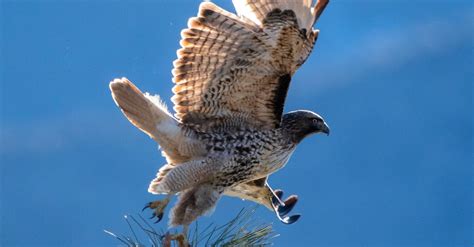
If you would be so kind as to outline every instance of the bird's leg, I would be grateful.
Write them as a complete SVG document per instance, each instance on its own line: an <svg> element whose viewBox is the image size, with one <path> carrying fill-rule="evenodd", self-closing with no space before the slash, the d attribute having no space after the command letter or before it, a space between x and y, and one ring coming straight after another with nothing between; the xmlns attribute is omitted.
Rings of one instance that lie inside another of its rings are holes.
<svg viewBox="0 0 474 247"><path fill-rule="evenodd" d="M289 197L283 201L282 199L283 191L279 190L273 190L268 183L267 178L261 178L259 179L240 184L233 187L227 189L224 194L237 197L247 200L250 200L263 205L269 209L274 211L279 220L286 224L290 224L295 222L301 215L294 215L287 217L289 213L293 208L298 200L297 196L293 195Z"/></svg>
<svg viewBox="0 0 474 247"><path fill-rule="evenodd" d="M274 190L267 185L269 189L272 194L272 199L271 197L272 203L272 204L274 207L277 206L283 206L286 204L281 200L282 194L283 196L283 191L279 189L275 190Z"/></svg>
<svg viewBox="0 0 474 247"><path fill-rule="evenodd" d="M283 192L280 190L275 190L274 193L275 195L273 196L278 197L278 201L275 201L277 200L272 198L272 200L273 206L277 208L278 214L283 217L284 216L286 215L292 210L296 203L298 199L299 198L295 195L292 195L285 200L285 202L282 202L281 199Z"/></svg>
<svg viewBox="0 0 474 247"><path fill-rule="evenodd" d="M152 219L156 217L158 219L154 222L156 223L160 222L162 220L164 212L164 210L170 201L172 196L173 195L169 194L164 198L166 199L161 200L153 201L146 204L142 211L146 209L147 208L154 210L152 217L149 219Z"/></svg>
<svg viewBox="0 0 474 247"><path fill-rule="evenodd" d="M169 232L165 234L163 242L163 246L166 247L170 247L171 245L171 241L176 241L179 247L189 247L190 245L188 242L187 238L188 230L189 225L185 225L183 226L183 230L181 233L177 234L170 234Z"/></svg>

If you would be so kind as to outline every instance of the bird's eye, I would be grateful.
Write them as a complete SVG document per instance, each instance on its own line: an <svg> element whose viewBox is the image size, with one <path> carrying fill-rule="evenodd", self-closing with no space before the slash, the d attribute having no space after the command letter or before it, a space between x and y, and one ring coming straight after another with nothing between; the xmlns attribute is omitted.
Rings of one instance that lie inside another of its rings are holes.
<svg viewBox="0 0 474 247"><path fill-rule="evenodd" d="M313 124L318 124L319 120L315 118L312 120Z"/></svg>

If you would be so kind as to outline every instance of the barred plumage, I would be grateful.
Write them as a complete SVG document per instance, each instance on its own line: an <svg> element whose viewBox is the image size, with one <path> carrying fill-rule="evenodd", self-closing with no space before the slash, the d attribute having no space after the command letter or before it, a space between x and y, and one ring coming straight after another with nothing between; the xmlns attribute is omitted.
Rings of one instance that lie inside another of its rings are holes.
<svg viewBox="0 0 474 247"><path fill-rule="evenodd" d="M308 111L299 111L283 114L284 103L292 76L308 57L320 32L312 28L328 1L318 0L314 7L311 0L233 0L238 15L224 10L209 1L201 3L197 17L189 18L187 29L181 32L181 48L177 52L178 58L174 61L173 78L174 83L172 100L176 113L174 118L157 98L140 92L131 82L124 78L114 80L110 85L114 100L131 122L158 142L168 163L161 168L149 188L149 192L156 194L179 194L180 198L172 212L170 224L187 226L199 216L211 210L222 194L239 197L260 203L276 211L278 217L288 224L294 222L298 217L284 217L296 202L297 197L291 197L285 201L286 205L280 199L282 193L271 189L267 182L267 177L285 165L298 143L309 134L321 132L329 133L329 128L319 115ZM154 209L156 216L161 219L164 206L157 201L148 205Z"/></svg>

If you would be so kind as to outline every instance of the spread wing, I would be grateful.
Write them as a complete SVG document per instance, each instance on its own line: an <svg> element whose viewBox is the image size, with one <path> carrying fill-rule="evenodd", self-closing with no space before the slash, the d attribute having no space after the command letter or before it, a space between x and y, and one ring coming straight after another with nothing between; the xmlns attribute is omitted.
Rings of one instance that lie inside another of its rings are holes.
<svg viewBox="0 0 474 247"><path fill-rule="evenodd" d="M210 2L205 2L200 5L198 17L191 18L188 23L188 28L182 31L181 49L177 52L179 57L174 63L173 80L176 84L173 89L174 95L172 99L177 118L185 124L207 130L224 126L241 126L268 129L279 127L285 100L291 77L298 67L302 65L310 53L318 35L318 30L313 30L312 27L329 0L319 0L315 6L311 6L311 0L265 0L261 1L243 0L233 0L238 16L224 10Z"/></svg>

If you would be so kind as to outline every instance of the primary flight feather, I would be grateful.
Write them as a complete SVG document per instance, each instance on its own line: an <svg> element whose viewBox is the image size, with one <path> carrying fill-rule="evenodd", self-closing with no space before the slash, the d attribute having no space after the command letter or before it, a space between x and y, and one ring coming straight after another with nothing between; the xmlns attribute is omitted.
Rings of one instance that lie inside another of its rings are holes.
<svg viewBox="0 0 474 247"><path fill-rule="evenodd" d="M233 0L237 15L224 10L209 1L201 3L197 17L190 18L186 29L181 32L181 49L177 50L178 59L174 61L173 78L175 85L173 89L174 117L166 108L159 97L143 93L126 78L116 79L110 83L113 98L125 115L133 124L158 142L167 161L150 185L149 192L155 194L167 194L166 200L149 203L149 207L155 209L155 214L160 220L170 195L179 194L179 199L171 213L170 224L187 226L197 218L212 209L222 195L235 196L260 203L277 212L277 216L285 223L293 223L299 216L286 216L297 201L296 195L281 202L282 191L273 191L267 183L267 177L285 165L299 142L308 135L320 132L329 134L329 127L317 113L301 110L283 114L285 100L292 76L308 57L318 37L319 31L312 28L327 4L328 0L320 0L313 6L311 0Z"/></svg>

